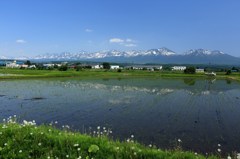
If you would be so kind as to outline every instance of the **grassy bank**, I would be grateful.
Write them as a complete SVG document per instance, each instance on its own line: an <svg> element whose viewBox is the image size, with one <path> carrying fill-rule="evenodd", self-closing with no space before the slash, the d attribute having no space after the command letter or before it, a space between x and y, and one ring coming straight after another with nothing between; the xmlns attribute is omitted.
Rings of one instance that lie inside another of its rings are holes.
<svg viewBox="0 0 240 159"><path fill-rule="evenodd" d="M4 68L0 69L0 79L19 79L40 78L47 78L64 77L68 77L89 78L135 78L139 77L156 78L163 78L161 77L168 78L206 78L208 77L204 74L196 73L198 74L184 74L183 72L161 71L157 71L151 72L153 71L133 70L122 70L122 72L117 72L117 70L104 70L88 69L79 71L73 70L62 71L54 70L31 70L11 69L7 69ZM240 81L240 75L239 73L235 73L230 75L226 75L223 73L218 73L217 77L215 78L227 78L236 80Z"/></svg>
<svg viewBox="0 0 240 159"><path fill-rule="evenodd" d="M91 136L65 130L61 130L57 129L52 126L36 126L34 121L29 122L25 121L22 124L16 123L14 118L10 118L0 125L0 158L15 158L19 159L34 158L43 158L45 159L50 158L54 159L58 158L60 159L69 158L74 159L78 158L87 159L93 158L100 159L147 159L162 159L166 158L177 159L192 159L196 158L200 159L207 158L204 156L190 152L182 152L178 145L178 149L170 151L165 151L158 149L154 147L147 147L139 144L134 141L133 142L133 138L125 142L113 141L106 136L111 132L109 130L102 128L97 128L95 133ZM209 159L214 159L219 157L213 156L208 156Z"/></svg>

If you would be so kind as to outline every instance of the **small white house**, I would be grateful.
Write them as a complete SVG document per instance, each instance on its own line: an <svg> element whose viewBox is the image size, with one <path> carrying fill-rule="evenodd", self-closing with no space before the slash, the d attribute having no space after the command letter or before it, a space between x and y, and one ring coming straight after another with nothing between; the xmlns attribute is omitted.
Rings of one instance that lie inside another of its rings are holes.
<svg viewBox="0 0 240 159"><path fill-rule="evenodd" d="M175 66L171 68L173 69L171 70L176 71L182 71L186 69L186 66Z"/></svg>
<svg viewBox="0 0 240 159"><path fill-rule="evenodd" d="M92 68L95 69L102 69L103 67L103 65L93 65Z"/></svg>
<svg viewBox="0 0 240 159"><path fill-rule="evenodd" d="M21 68L28 68L28 65L24 64L20 65Z"/></svg>
<svg viewBox="0 0 240 159"><path fill-rule="evenodd" d="M110 65L110 69L118 69L121 68L117 65Z"/></svg>
<svg viewBox="0 0 240 159"><path fill-rule="evenodd" d="M36 65L31 65L27 68L32 68L30 69L36 68Z"/></svg>
<svg viewBox="0 0 240 159"><path fill-rule="evenodd" d="M199 73L204 73L204 69L196 69L196 72Z"/></svg>
<svg viewBox="0 0 240 159"><path fill-rule="evenodd" d="M48 68L49 67L54 67L54 64L43 64L43 66Z"/></svg>
<svg viewBox="0 0 240 159"><path fill-rule="evenodd" d="M20 67L19 63L18 65L16 61L12 61L14 62L7 62L6 64L6 68L19 68Z"/></svg>

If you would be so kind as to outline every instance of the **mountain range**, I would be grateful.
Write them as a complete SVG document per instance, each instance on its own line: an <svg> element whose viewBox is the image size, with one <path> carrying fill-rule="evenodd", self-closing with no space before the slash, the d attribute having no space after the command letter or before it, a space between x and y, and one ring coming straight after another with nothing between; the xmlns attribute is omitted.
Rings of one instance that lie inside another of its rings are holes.
<svg viewBox="0 0 240 159"><path fill-rule="evenodd" d="M203 49L192 49L188 51L183 54L179 54L167 48L163 47L164 48L145 50L147 51L139 51L135 50L129 51L119 51L115 50L107 51L102 51L90 53L86 52L72 53L66 52L54 54L47 54L39 55L34 57L30 57L14 58L15 59L27 60L50 61L75 61L79 60L84 61L109 62L140 63L147 63L176 64L210 64L208 63L215 64L223 64L240 65L240 58L236 57L230 55L217 50L212 50L214 51ZM8 58L0 56L0 59L6 59Z"/></svg>

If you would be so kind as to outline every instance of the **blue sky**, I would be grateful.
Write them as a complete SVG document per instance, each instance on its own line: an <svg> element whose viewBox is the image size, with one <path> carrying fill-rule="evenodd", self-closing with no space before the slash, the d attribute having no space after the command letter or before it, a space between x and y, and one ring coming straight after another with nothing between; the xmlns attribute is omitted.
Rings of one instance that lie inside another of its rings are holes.
<svg viewBox="0 0 240 159"><path fill-rule="evenodd" d="M94 51L115 49L122 50L143 50L155 48L166 47L178 53L183 53L188 50L201 48L213 50L217 49L229 54L236 56L240 56L240 0L0 0L0 55L11 56L32 56L47 53L57 53L66 51L75 53L83 50L91 52Z"/></svg>

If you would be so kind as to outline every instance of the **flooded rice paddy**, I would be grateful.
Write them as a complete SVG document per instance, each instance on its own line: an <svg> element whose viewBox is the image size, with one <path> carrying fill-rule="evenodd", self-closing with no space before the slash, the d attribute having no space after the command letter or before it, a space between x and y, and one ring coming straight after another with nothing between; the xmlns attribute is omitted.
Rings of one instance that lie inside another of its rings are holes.
<svg viewBox="0 0 240 159"><path fill-rule="evenodd" d="M58 121L58 126L65 125L70 125L74 129L81 131L93 131L98 126L102 126L113 129L113 138L126 139L133 134L135 139L141 143L148 145L151 144L164 149L174 148L178 139L182 140L181 144L184 150L191 150L196 152L209 153L215 153L221 143L221 149L223 153L230 153L233 151L240 151L240 83L228 80L201 79L203 80L189 79L101 79L97 80L59 79L52 80L12 80L0 81L0 119L6 118L15 114L22 119L31 120L36 120L37 124L48 123Z"/></svg>

